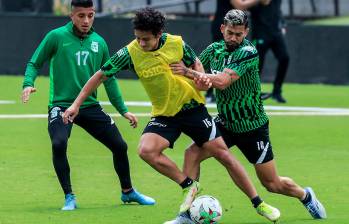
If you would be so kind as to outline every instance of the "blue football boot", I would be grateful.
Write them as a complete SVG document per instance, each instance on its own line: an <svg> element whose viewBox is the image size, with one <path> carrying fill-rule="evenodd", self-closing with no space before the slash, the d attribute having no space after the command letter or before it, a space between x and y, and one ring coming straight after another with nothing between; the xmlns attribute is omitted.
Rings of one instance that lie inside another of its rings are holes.
<svg viewBox="0 0 349 224"><path fill-rule="evenodd" d="M321 203L316 197L316 196L314 192L311 187L307 187L303 190L305 190L307 194L310 194L311 199L308 203L304 204L304 205L308 211L314 219L326 219L327 217L326 211L324 207Z"/></svg>
<svg viewBox="0 0 349 224"><path fill-rule="evenodd" d="M76 198L74 194L66 194L65 197L65 201L64 205L61 210L65 211L69 211L74 210L77 208L76 202Z"/></svg>
<svg viewBox="0 0 349 224"><path fill-rule="evenodd" d="M124 203L128 203L135 202L141 205L153 205L155 204L155 200L152 198L147 196L140 193L134 189L133 188L132 192L127 194L122 192L121 199Z"/></svg>

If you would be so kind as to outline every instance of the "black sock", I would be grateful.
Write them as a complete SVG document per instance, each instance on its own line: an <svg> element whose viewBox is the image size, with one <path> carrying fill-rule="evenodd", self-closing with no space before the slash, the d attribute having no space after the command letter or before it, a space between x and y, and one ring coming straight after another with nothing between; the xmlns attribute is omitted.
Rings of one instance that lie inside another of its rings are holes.
<svg viewBox="0 0 349 224"><path fill-rule="evenodd" d="M183 189L189 186L193 183L193 180L191 178L187 177L186 178L181 184L180 182L180 185Z"/></svg>
<svg viewBox="0 0 349 224"><path fill-rule="evenodd" d="M254 208L256 208L264 201L258 196L257 196L252 199L251 200L252 203Z"/></svg>
<svg viewBox="0 0 349 224"><path fill-rule="evenodd" d="M306 192L306 195L304 199L300 201L304 204L306 204L310 202L311 200L311 196L309 192Z"/></svg>
<svg viewBox="0 0 349 224"><path fill-rule="evenodd" d="M127 191L126 192L122 191L122 193L127 195L135 191L134 190L133 188Z"/></svg>

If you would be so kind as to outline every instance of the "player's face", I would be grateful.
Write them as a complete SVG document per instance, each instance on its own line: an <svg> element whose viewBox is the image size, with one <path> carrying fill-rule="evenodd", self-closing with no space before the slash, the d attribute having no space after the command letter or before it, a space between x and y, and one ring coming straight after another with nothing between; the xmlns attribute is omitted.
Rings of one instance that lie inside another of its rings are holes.
<svg viewBox="0 0 349 224"><path fill-rule="evenodd" d="M157 49L161 35L161 33L155 35L150 31L144 31L135 29L134 32L136 39L140 46L144 51L152 51Z"/></svg>
<svg viewBox="0 0 349 224"><path fill-rule="evenodd" d="M74 25L80 32L84 34L88 33L91 28L92 27L95 15L95 11L93 7L86 8L82 7L74 7L72 10L71 16L70 16L72 21Z"/></svg>
<svg viewBox="0 0 349 224"><path fill-rule="evenodd" d="M223 35L224 39L227 49L231 49L231 50L235 49L238 45L240 45L246 36L247 36L249 29L247 28L243 25L235 25L235 26L227 24L228 25L222 25L221 27L221 31Z"/></svg>

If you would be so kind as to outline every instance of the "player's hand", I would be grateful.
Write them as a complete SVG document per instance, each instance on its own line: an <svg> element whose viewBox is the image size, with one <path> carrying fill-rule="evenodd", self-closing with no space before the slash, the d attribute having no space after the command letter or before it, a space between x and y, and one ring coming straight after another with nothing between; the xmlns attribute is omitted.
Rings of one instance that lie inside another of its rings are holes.
<svg viewBox="0 0 349 224"><path fill-rule="evenodd" d="M260 4L265 5L265 6L270 4L272 0L260 0Z"/></svg>
<svg viewBox="0 0 349 224"><path fill-rule="evenodd" d="M72 123L76 116L78 115L79 111L79 107L78 107L73 104L74 105L72 105L67 109L65 111L62 116L63 120L64 125L65 124L68 124L70 122Z"/></svg>
<svg viewBox="0 0 349 224"><path fill-rule="evenodd" d="M212 87L212 83L211 79L208 76L201 74L200 73L198 77L194 77L194 82L197 89L205 91Z"/></svg>
<svg viewBox="0 0 349 224"><path fill-rule="evenodd" d="M27 103L29 100L31 92L32 93L36 92L36 88L32 87L25 87L22 92L21 99L23 103Z"/></svg>
<svg viewBox="0 0 349 224"><path fill-rule="evenodd" d="M138 121L137 117L133 114L129 112L125 112L127 113L123 114L124 117L129 120L130 125L134 128L136 128L138 123Z"/></svg>
<svg viewBox="0 0 349 224"><path fill-rule="evenodd" d="M173 74L180 75L184 75L186 74L188 69L184 64L182 61L181 62L170 64L170 68L171 68Z"/></svg>

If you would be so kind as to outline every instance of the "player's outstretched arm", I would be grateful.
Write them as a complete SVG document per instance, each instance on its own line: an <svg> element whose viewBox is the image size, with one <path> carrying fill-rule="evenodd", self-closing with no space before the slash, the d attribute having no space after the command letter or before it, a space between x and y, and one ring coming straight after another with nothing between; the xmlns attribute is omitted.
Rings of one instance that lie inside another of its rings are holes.
<svg viewBox="0 0 349 224"><path fill-rule="evenodd" d="M32 93L36 92L36 88L28 86L29 87L25 87L22 92L21 99L23 103L27 103L29 100L31 92Z"/></svg>
<svg viewBox="0 0 349 224"><path fill-rule="evenodd" d="M107 78L100 69L91 77L80 92L78 96L70 107L64 112L63 117L63 121L66 125L69 122L73 122L74 118L78 115L79 109L82 104L91 93L96 90L101 83L107 79Z"/></svg>
<svg viewBox="0 0 349 224"><path fill-rule="evenodd" d="M131 126L131 127L136 128L138 124L138 119L134 114L130 112L127 112L123 114L123 118L124 116L128 121L129 119L129 122Z"/></svg>

